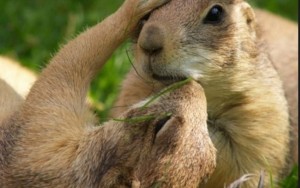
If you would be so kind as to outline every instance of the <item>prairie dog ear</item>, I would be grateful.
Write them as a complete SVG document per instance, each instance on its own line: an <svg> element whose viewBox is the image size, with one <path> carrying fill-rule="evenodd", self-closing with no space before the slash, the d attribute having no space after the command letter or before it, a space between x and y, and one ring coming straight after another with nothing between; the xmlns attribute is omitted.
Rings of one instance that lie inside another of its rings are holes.
<svg viewBox="0 0 300 188"><path fill-rule="evenodd" d="M249 4L245 2L242 2L239 4L241 15L244 19L244 20L248 27L249 31L252 35L256 35L255 34L256 21L255 14L252 8Z"/></svg>

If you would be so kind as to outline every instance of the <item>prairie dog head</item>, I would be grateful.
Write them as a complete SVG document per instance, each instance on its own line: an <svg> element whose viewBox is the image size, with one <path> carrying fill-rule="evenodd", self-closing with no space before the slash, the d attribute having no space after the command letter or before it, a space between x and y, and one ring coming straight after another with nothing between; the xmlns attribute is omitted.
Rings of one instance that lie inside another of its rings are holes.
<svg viewBox="0 0 300 188"><path fill-rule="evenodd" d="M256 36L255 31L255 19L253 11L248 4L241 0L215 0L211 1L205 0L172 0L170 3L153 12L148 19L144 21L142 28L136 38L137 42L135 47L137 66L150 77L166 83L180 80L187 77L191 77L200 82L204 87L218 75L218 80L228 76L235 67L242 67L243 62L237 62L243 57L248 59L256 56L255 43Z"/></svg>
<svg viewBox="0 0 300 188"><path fill-rule="evenodd" d="M145 103L139 103L123 115L123 118L129 120L124 122L120 122L122 128L120 134L126 136L121 136L117 144L118 148L117 154L120 159L117 164L122 165L116 169L128 169L131 173L131 177L124 177L124 179L132 178L132 186L139 187L172 187L176 186L183 187L196 187L210 176L215 168L216 162L216 151L209 137L206 121L206 101L204 93L201 86L195 81L162 96L157 100L145 107ZM117 173L112 170L112 174L108 173L107 178ZM113 128L119 125L108 126ZM115 137L119 137L115 133ZM189 113L191 110L193 114Z"/></svg>

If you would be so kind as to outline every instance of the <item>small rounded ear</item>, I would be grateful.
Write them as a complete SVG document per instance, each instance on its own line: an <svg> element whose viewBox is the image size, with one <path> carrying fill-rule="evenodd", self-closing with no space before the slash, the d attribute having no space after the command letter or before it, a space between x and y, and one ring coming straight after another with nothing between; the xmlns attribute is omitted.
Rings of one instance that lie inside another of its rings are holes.
<svg viewBox="0 0 300 188"><path fill-rule="evenodd" d="M256 21L255 14L252 8L248 3L244 2L240 3L241 8L241 12L243 16L244 17L250 33L254 35L255 35Z"/></svg>

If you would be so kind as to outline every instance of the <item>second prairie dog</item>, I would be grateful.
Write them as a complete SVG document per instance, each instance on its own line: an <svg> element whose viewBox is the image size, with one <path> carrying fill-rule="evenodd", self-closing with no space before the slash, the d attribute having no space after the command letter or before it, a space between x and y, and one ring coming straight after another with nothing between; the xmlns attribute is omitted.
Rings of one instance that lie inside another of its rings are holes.
<svg viewBox="0 0 300 188"><path fill-rule="evenodd" d="M292 66L297 66L297 55L293 54L294 50L290 51L290 44L285 42L294 40L297 36L297 31L295 25L264 12L257 11L262 17L256 17L251 7L242 0L221 0L211 1L189 0L184 1L174 0L167 5L152 13L135 37L136 44L134 45L135 65L138 74L132 69L123 83L120 95L115 105L119 107L112 110L113 116L119 113L135 102L144 98L165 84L187 77L192 77L202 85L206 94L208 106L208 125L212 140L218 151L217 167L213 175L203 187L222 187L246 173L252 173L258 175L250 181L246 183L245 187L256 187L260 170L265 170L268 176L271 170L275 182L279 181L284 170L288 165L290 138L290 127L287 102L282 87L282 83L265 50L271 47L270 54L273 58L275 66L282 67L284 63L292 60ZM268 32L274 33L278 31L271 28L258 29L259 22L265 23L264 17L286 24L291 31L292 38L280 35L285 46L281 47L289 55L281 58L276 58L282 54L275 50L275 42L267 37L266 41L270 42L269 46L264 44L262 35L272 36ZM283 78L285 85L290 79L297 83L297 72L287 66L278 70ZM294 119L296 115L294 108L297 98L293 92L297 88L293 85L285 87L289 101L291 114ZM221 8L221 22L211 23L215 20L209 20L208 15L213 8ZM270 177L265 177L267 188ZM296 121L294 128L299 126ZM296 46L291 48L296 50ZM285 57L289 58L281 61Z"/></svg>
<svg viewBox="0 0 300 188"><path fill-rule="evenodd" d="M205 95L201 86L196 82L190 83L168 93L157 100L146 106L137 105L126 111L117 119L111 120L100 126L95 126L96 122L94 116L88 109L85 103L88 88L93 78L120 44L125 41L132 32L141 18L154 9L168 2L168 0L126 0L118 10L98 24L85 31L62 47L43 71L24 100L4 80L0 79L0 188L29 187L88 187L92 188L105 187L151 187L155 186L164 187L197 187L199 183L207 179L214 170L216 161L215 149L209 136L206 122L207 116ZM193 110L194 114L186 113Z"/></svg>

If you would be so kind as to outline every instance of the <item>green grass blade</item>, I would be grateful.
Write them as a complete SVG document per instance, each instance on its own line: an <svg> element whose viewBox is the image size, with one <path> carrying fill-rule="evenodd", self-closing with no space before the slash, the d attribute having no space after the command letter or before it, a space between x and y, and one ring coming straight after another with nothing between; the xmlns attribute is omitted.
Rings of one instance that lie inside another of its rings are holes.
<svg viewBox="0 0 300 188"><path fill-rule="evenodd" d="M174 91L174 90L179 88L188 83L192 80L192 78L188 78L188 79L178 82L175 83L167 87L155 95L151 97L149 101L142 106L142 108L146 108L147 107L156 100L163 95L172 91Z"/></svg>
<svg viewBox="0 0 300 188"><path fill-rule="evenodd" d="M113 120L115 121L129 123L139 123L149 121L157 118L160 119L171 116L173 114L169 112L166 113L156 114L154 114L141 116L129 118L123 119L114 118Z"/></svg>

